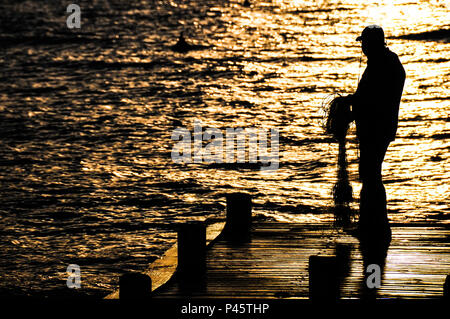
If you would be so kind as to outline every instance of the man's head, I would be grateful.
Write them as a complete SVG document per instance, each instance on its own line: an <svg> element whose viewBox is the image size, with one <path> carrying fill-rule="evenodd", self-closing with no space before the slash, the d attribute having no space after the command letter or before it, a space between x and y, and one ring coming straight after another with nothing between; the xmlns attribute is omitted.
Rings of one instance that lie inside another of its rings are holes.
<svg viewBox="0 0 450 319"><path fill-rule="evenodd" d="M362 50L365 55L369 57L378 53L382 51L385 46L384 31L380 26L376 25L370 25L365 27L361 35L356 40L362 42Z"/></svg>

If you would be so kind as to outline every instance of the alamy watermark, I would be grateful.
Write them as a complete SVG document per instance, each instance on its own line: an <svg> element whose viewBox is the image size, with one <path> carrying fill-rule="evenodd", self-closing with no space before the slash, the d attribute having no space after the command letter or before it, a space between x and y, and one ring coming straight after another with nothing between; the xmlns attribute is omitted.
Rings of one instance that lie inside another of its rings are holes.
<svg viewBox="0 0 450 319"><path fill-rule="evenodd" d="M66 271L69 276L68 277L66 281L66 283L67 287L71 289L75 288L77 289L81 288L81 275L80 266L76 264L71 264L67 267Z"/></svg>
<svg viewBox="0 0 450 319"><path fill-rule="evenodd" d="M172 132L171 139L178 142L172 147L171 158L176 163L245 163L260 164L260 170L265 171L276 171L279 167L279 131L274 128L269 129L259 128L227 128L223 131L217 128L203 128L200 120L195 119L193 132L189 131L186 127L177 128Z"/></svg>
<svg viewBox="0 0 450 319"><path fill-rule="evenodd" d="M371 264L369 265L368 265L366 270L366 274L370 274L367 276L366 283L367 287L370 289L376 288L380 288L381 286L381 268L379 265L375 264Z"/></svg>
<svg viewBox="0 0 450 319"><path fill-rule="evenodd" d="M66 18L66 24L69 29L77 28L77 29L81 28L81 9L79 5L75 4L71 4L67 6L66 11L66 12L71 14Z"/></svg>

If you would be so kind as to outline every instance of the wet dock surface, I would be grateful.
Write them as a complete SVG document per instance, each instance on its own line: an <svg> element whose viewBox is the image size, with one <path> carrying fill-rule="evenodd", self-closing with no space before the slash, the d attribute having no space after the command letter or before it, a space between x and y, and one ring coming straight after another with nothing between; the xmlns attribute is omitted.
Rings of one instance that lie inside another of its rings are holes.
<svg viewBox="0 0 450 319"><path fill-rule="evenodd" d="M253 224L250 241L239 244L233 244L220 237L208 249L206 259L206 275L202 280L193 279L190 283L174 277L154 292L154 297L175 298L197 297L208 298L309 298L309 274L308 269L309 257L313 255L336 255L343 256L340 260L345 270L340 281L340 298L361 298L368 292L364 272L363 260L359 247L359 243L356 238L334 228L332 224L299 224L259 221ZM392 225L392 240L388 251L380 288L370 291L371 295L380 298L438 298L442 296L445 278L450 272L450 230L445 226Z"/></svg>

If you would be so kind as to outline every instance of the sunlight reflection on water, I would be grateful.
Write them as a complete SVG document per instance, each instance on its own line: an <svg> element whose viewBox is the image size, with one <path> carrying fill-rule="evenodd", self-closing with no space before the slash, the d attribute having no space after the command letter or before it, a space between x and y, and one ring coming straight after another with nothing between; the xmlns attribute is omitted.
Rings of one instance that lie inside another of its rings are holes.
<svg viewBox="0 0 450 319"><path fill-rule="evenodd" d="M391 37L412 33L448 28L448 5L439 1L376 1L369 4L358 1L258 1L250 8L243 8L240 3L209 0L202 5L196 2L135 1L119 4L79 1L87 17L76 43L73 38L77 33L59 29L64 22L58 1L51 1L39 7L4 3L1 7L8 25L2 27L5 44L12 37L24 37L23 43L5 45L0 54L5 70L0 81L0 114L3 123L1 139L3 164L0 168L2 183L2 248L16 263L1 262L3 290L27 293L61 286L65 265L77 260L82 266L86 288L100 294L116 283L117 274L128 269L143 270L152 257L158 257L175 238L173 223L192 218L199 219L223 214L226 192L241 190L253 193L256 213L287 221L317 222L330 219L331 190L336 178L337 144L329 144L320 125L319 109L323 99L332 92L352 93L365 66L356 38L364 26L376 22L384 27L389 47L398 54L405 67L407 78L401 106L398 137L388 149L384 169L391 221L420 221L448 223L449 197L448 93L450 69L448 41L409 41ZM201 119L204 127L277 127L280 131L280 168L275 174L253 169L231 169L201 165L176 165L170 160L171 133L177 126L192 128L194 119ZM183 55L168 50L184 26L189 40L212 48ZM355 194L361 188L357 175L357 145L352 134L348 146L349 173ZM48 283L45 288L34 281L35 275ZM18 18L29 21L27 25L14 23ZM19 272L25 274L23 282L15 275Z"/></svg>

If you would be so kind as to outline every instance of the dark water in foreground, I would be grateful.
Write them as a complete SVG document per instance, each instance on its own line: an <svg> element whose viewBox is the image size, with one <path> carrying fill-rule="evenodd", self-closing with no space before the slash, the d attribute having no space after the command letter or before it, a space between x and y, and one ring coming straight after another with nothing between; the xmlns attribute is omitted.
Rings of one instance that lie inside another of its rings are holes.
<svg viewBox="0 0 450 319"><path fill-rule="evenodd" d="M31 295L53 295L64 289L67 264L80 264L82 275L82 293L102 296L116 286L119 273L128 270L143 270L175 240L174 223L222 215L227 191L245 190L254 196L255 213L280 220L313 222L330 220L331 189L335 181L337 144L330 144L320 125L320 104L332 92L351 93L366 62L359 68L360 48L355 39L364 26L376 22L386 29L389 47L400 56L408 75L402 102L398 137L388 151L384 171L391 220L399 222L449 223L449 75L448 5L440 1L379 1L373 4L364 4L358 1L255 1L252 8L244 8L235 1L79 1L82 11L82 28L73 32L65 27L65 1L37 1L2 1L0 27L0 146L0 251L0 294ZM275 173L267 173L251 167L219 166L204 164L177 165L170 160L172 130L183 125L192 130L194 119L201 119L205 127L243 127L276 128L280 129L280 169ZM183 55L169 50L182 29L191 42L211 47ZM359 192L356 143L352 134L348 150L350 176L355 194ZM443 35L402 38L396 36L439 30Z"/></svg>

